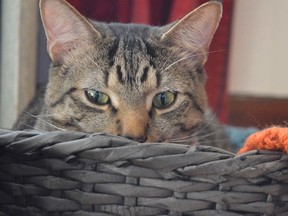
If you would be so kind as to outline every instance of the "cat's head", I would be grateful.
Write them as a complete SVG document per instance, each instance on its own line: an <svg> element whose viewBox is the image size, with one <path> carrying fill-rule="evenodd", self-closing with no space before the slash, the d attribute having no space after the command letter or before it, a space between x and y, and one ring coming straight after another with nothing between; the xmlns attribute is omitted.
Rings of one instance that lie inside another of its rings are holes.
<svg viewBox="0 0 288 216"><path fill-rule="evenodd" d="M70 5L65 0L40 0L41 13L47 37L47 45L52 64L49 73L49 81L45 99L48 112L51 116L50 122L62 128L84 131L89 133L100 132L106 132L131 138L143 142L160 142L190 135L197 126L202 123L204 114L207 108L207 101L205 89L206 76L203 68L207 58L208 49L212 38L217 28L222 12L221 4L216 2L210 2L201 6L187 15L179 21L163 27L154 27L141 25L92 22L81 15Z"/></svg>

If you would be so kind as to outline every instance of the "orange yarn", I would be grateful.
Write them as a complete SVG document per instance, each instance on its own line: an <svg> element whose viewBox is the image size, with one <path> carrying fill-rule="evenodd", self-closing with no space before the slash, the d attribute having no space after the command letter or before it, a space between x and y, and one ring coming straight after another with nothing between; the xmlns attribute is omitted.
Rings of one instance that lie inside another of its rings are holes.
<svg viewBox="0 0 288 216"><path fill-rule="evenodd" d="M255 133L249 136L244 144L244 147L239 150L238 153L239 154L252 150L267 150L282 151L286 153L288 153L288 128L278 127L275 126Z"/></svg>

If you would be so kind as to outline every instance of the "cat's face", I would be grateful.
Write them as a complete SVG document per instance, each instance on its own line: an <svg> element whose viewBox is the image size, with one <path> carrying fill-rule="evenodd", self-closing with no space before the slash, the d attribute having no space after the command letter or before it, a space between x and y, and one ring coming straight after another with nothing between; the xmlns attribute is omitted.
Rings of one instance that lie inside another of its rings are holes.
<svg viewBox="0 0 288 216"><path fill-rule="evenodd" d="M207 106L205 87L206 77L203 68L207 58L207 51L212 37L218 25L221 14L221 5L215 2L206 4L188 15L179 22L163 27L154 27L138 25L112 24L106 24L88 21L63 0L42 0L40 3L42 18L45 28L48 41L48 49L52 62L45 101L47 111L51 116L51 121L60 128L83 131L91 133L98 132L105 132L123 136L142 142L157 142L166 141L191 135L196 127L202 122Z"/></svg>

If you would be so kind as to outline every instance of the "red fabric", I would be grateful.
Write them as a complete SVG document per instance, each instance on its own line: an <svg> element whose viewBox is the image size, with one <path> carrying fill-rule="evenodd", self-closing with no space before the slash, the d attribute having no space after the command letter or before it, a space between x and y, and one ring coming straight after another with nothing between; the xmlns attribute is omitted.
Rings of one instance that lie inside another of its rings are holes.
<svg viewBox="0 0 288 216"><path fill-rule="evenodd" d="M132 22L137 23L156 25L163 25L181 18L198 6L208 1L209 0L120 0L68 0L79 12L87 17L100 21L111 22L121 22L128 23ZM208 93L209 103L212 108L217 114L223 122L226 122L227 106L227 94L226 90L227 68L227 60L229 48L230 28L232 16L233 1L224 1L224 11L222 20L210 47L210 54L209 59L206 65L206 70L208 77L207 89Z"/></svg>

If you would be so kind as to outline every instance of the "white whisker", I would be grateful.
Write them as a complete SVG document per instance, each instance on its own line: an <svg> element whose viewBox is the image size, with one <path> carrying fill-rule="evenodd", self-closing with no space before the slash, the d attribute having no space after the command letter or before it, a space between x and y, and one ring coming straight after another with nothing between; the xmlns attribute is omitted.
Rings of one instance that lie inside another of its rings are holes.
<svg viewBox="0 0 288 216"><path fill-rule="evenodd" d="M162 71L165 66L170 59L173 54L173 52L170 53L170 54L163 64L159 70L160 71ZM164 70L165 70L165 69L164 68Z"/></svg>
<svg viewBox="0 0 288 216"><path fill-rule="evenodd" d="M194 142L204 138L210 137L218 133L219 133L219 131L220 129L217 130L212 132L211 133L200 136L199 137L199 133L193 134L196 136L192 136L189 138L183 138L183 139L181 138L174 141L175 143L175 141L180 142L185 142L189 141Z"/></svg>
<svg viewBox="0 0 288 216"><path fill-rule="evenodd" d="M191 55L187 56L186 56L174 62L165 68L164 71L167 70L176 64L184 60L188 59L192 57Z"/></svg>
<svg viewBox="0 0 288 216"><path fill-rule="evenodd" d="M208 140L201 142L201 144L208 144L214 142L225 142L229 141L228 137L227 139L222 139Z"/></svg>
<svg viewBox="0 0 288 216"><path fill-rule="evenodd" d="M204 132L206 128L210 125L213 125L212 122L215 118L216 117L216 113L214 113L212 117L208 120L210 121L205 121L203 120L201 121L205 123L205 125L204 125L196 131L190 135L181 137L181 138L172 139L171 141L185 140L190 139L194 137L200 136L199 135L203 132ZM217 125L215 124L215 126L219 126Z"/></svg>
<svg viewBox="0 0 288 216"><path fill-rule="evenodd" d="M23 125L31 129L42 132L47 132L43 130L32 126L27 124L25 124Z"/></svg>
<svg viewBox="0 0 288 216"><path fill-rule="evenodd" d="M34 115L33 114L28 112L24 112L24 113L33 117L37 119L38 120L39 120L45 124L50 126L54 128L62 131L67 131L65 129L58 127L54 125L46 120L44 120L44 119Z"/></svg>
<svg viewBox="0 0 288 216"><path fill-rule="evenodd" d="M216 117L217 113L216 115L216 112L215 112L208 121L200 120L204 123L206 124L198 131L200 135L201 131L202 132L210 125L219 126L217 125L212 123L212 121L214 121Z"/></svg>
<svg viewBox="0 0 288 216"><path fill-rule="evenodd" d="M214 50L216 51L212 51L199 54L193 54L193 53L186 56L182 58L181 58L178 60L174 62L165 68L164 71L169 69L176 64L180 62L194 57L203 55L212 53L221 52L225 50Z"/></svg>

